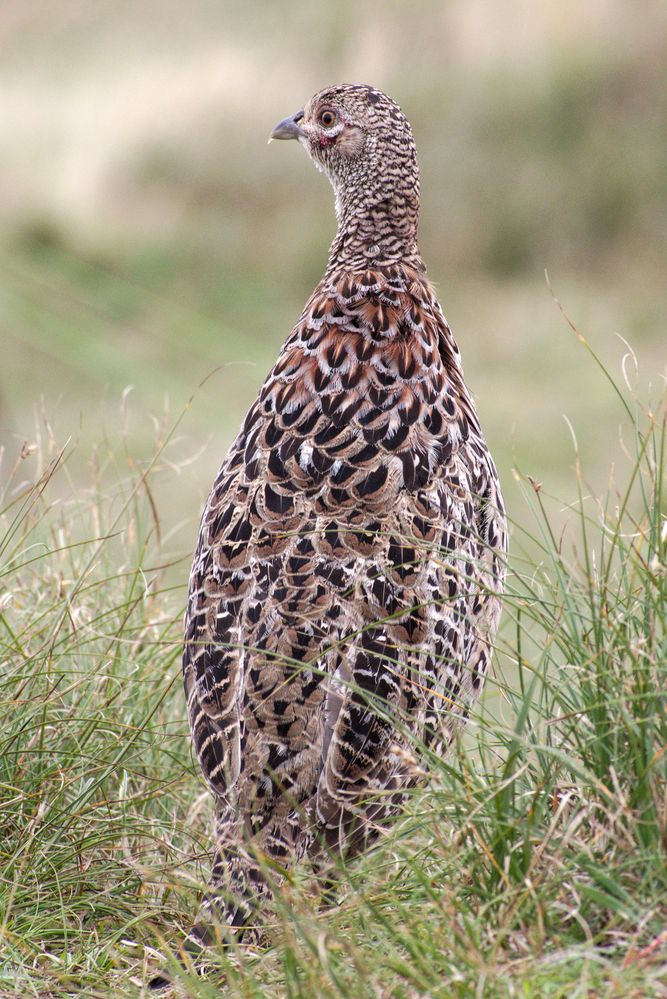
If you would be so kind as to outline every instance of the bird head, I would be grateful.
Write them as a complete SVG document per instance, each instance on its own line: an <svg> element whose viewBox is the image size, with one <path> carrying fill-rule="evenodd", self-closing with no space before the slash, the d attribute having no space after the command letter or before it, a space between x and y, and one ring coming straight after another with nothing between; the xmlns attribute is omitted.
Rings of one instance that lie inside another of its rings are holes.
<svg viewBox="0 0 667 999"><path fill-rule="evenodd" d="M336 207L339 218L350 203L357 208L361 199L368 206L391 202L398 196L404 206L412 201L414 210L418 210L419 180L415 146L410 125L400 108L391 98L371 86L356 84L342 84L324 89L313 96L303 108L277 124L271 134L271 139L296 139L300 141L317 167L325 172L332 184L336 195Z"/></svg>

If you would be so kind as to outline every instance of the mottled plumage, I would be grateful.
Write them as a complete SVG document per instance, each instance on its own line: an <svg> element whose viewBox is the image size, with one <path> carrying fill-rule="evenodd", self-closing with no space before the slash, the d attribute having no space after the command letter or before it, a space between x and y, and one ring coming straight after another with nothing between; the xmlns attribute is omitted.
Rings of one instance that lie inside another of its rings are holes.
<svg viewBox="0 0 667 999"><path fill-rule="evenodd" d="M459 352L426 275L416 242L419 190L416 154L409 124L395 102L368 86L344 85L321 91L300 113L276 126L274 138L298 138L335 187L338 227L325 273L284 345L221 468L205 508L191 574L184 659L185 687L195 750L216 801L216 852L210 893L193 933L206 942L212 920L241 930L259 897L268 892L256 855L267 857L279 870L304 854L316 860L324 847L350 855L365 847L416 778L410 755L421 742L445 749L483 686L499 616L507 533L498 481L461 368Z"/></svg>

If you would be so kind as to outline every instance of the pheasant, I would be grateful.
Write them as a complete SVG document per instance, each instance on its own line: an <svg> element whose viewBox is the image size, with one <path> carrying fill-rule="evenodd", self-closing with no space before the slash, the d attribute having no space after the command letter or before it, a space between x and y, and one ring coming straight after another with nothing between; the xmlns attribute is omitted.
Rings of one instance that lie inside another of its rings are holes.
<svg viewBox="0 0 667 999"><path fill-rule="evenodd" d="M506 524L497 474L463 376L459 352L428 279L417 243L419 181L416 151L409 123L395 101L368 85L338 85L318 92L303 109L276 125L272 139L297 139L334 188L338 226L324 274L282 348L218 474L204 510L191 575L185 626L184 683L194 748L215 801L215 849L210 886L189 939L201 946L245 930L280 876L298 858L352 857L370 845L416 781L415 752L423 746L444 754L482 688L499 619L506 547Z"/></svg>

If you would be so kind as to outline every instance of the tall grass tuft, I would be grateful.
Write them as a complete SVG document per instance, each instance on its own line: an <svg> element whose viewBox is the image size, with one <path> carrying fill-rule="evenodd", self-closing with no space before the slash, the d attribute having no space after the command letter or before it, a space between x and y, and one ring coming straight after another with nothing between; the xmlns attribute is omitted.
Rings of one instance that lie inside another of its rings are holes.
<svg viewBox="0 0 667 999"><path fill-rule="evenodd" d="M626 383L603 371L618 397L625 465L600 496L588 488L575 443L574 499L564 504L518 469L527 511L514 511L512 563L496 666L482 703L455 753L446 759L428 758L428 774L401 817L369 855L342 869L339 903L323 910L307 871L296 871L278 893L269 918L269 946L216 954L206 977L178 970L179 986L192 996L385 997L446 996L667 996L667 716L665 440L667 424L666 400L642 407ZM210 804L191 760L180 681L180 627L187 562L170 559L154 496L155 479L178 488L164 439L146 463L105 442L91 459L91 480L86 489L68 482L66 454L44 433L5 474L0 541L0 865L0 996L137 995L162 954L168 957L194 914L205 871Z"/></svg>

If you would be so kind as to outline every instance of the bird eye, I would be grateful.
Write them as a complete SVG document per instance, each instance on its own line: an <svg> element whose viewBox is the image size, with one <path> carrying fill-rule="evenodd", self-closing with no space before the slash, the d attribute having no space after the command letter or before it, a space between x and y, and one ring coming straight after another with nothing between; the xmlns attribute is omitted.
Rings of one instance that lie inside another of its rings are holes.
<svg viewBox="0 0 667 999"><path fill-rule="evenodd" d="M336 119L336 116L334 112L330 110L323 110L319 116L320 123L326 128L331 127L334 123Z"/></svg>

